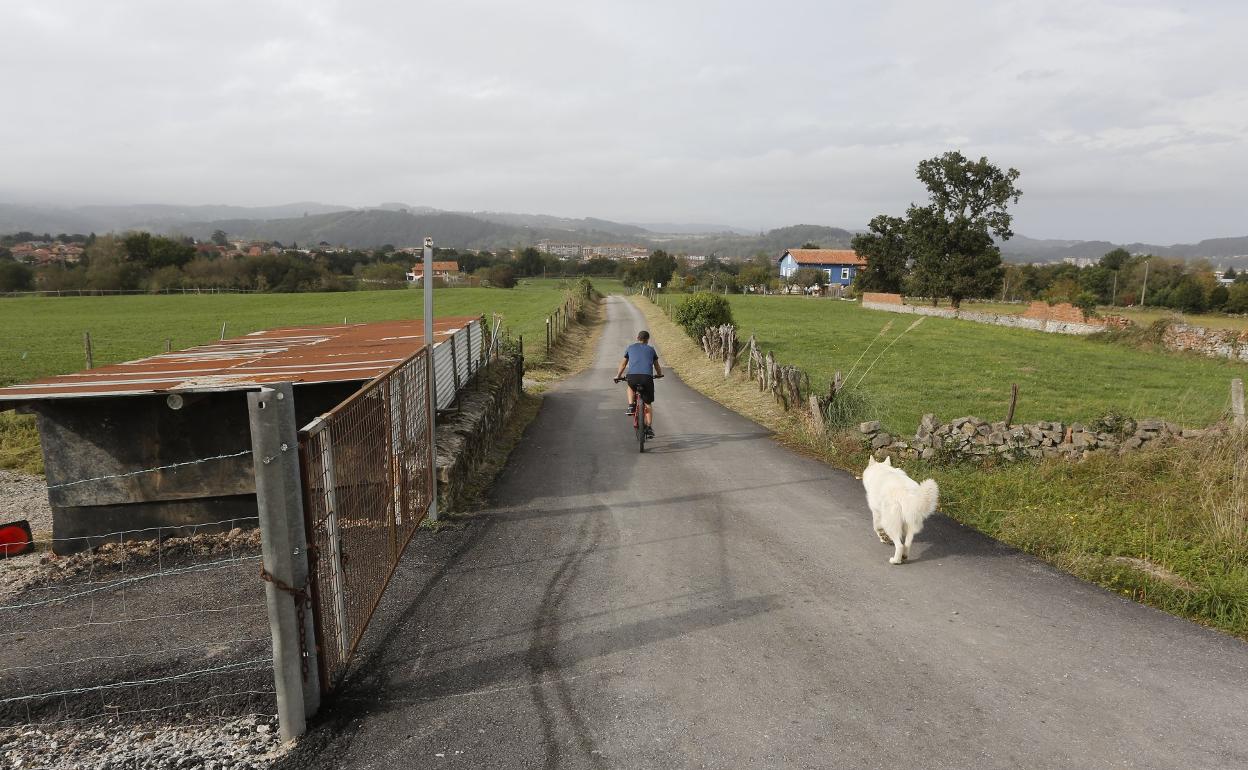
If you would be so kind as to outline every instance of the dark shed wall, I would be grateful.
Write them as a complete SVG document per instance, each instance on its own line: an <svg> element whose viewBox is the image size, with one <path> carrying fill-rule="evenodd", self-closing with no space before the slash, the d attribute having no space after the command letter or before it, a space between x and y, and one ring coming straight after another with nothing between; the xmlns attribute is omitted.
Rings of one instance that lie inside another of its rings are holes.
<svg viewBox="0 0 1248 770"><path fill-rule="evenodd" d="M182 409L170 409L164 395L84 399L47 400L35 404L53 515L54 551L65 554L97 544L108 534L130 530L127 538L146 539L162 534L185 534L187 526L215 524L221 530L255 523L232 521L256 517L253 459L250 455L250 433L245 391L185 395ZM296 414L301 426L328 410L359 388L360 382L310 384L296 387Z"/></svg>

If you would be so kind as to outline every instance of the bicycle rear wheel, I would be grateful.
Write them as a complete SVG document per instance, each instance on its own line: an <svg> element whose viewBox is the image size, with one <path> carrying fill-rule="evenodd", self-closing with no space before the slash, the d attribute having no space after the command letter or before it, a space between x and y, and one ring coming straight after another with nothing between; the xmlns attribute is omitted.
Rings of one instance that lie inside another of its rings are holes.
<svg viewBox="0 0 1248 770"><path fill-rule="evenodd" d="M645 448L645 405L643 400L638 393L635 403L636 420L635 424L639 446L639 452L644 454Z"/></svg>

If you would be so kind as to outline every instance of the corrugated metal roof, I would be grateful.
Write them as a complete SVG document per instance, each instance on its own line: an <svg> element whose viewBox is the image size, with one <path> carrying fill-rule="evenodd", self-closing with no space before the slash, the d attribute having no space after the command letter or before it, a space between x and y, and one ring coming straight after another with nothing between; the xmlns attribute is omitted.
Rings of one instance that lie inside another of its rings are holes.
<svg viewBox="0 0 1248 770"><path fill-rule="evenodd" d="M319 383L373 379L424 347L424 326L421 320L282 328L267 330L178 351L8 387L0 389L0 402L36 401L46 399L170 393L188 393L251 389L263 384L279 382ZM471 316L434 319L435 346L478 319Z"/></svg>

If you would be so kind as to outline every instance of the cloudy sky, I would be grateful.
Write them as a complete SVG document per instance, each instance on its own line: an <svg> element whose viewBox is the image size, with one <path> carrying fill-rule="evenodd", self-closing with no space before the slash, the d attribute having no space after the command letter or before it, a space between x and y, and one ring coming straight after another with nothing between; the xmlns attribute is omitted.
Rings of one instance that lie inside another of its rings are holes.
<svg viewBox="0 0 1248 770"><path fill-rule="evenodd" d="M1248 2L1189 0L879 0L868 2L574 0L513 2L374 0L0 0L0 82L6 105L0 124L0 201L274 204L306 199L355 206L397 201L457 210L490 209L633 221L698 221L762 228L802 222L861 228L876 212L898 213L923 195L912 175L917 161L953 148L1022 171L1015 230L1028 236L1169 243L1248 233Z"/></svg>

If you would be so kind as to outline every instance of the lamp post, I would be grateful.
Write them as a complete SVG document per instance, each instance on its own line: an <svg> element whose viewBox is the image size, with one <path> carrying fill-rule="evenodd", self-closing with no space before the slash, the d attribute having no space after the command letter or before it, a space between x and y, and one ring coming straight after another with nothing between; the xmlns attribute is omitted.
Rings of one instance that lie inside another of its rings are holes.
<svg viewBox="0 0 1248 770"><path fill-rule="evenodd" d="M1145 275L1144 277L1141 295L1141 307L1146 306L1147 284L1151 256L1145 258Z"/></svg>

